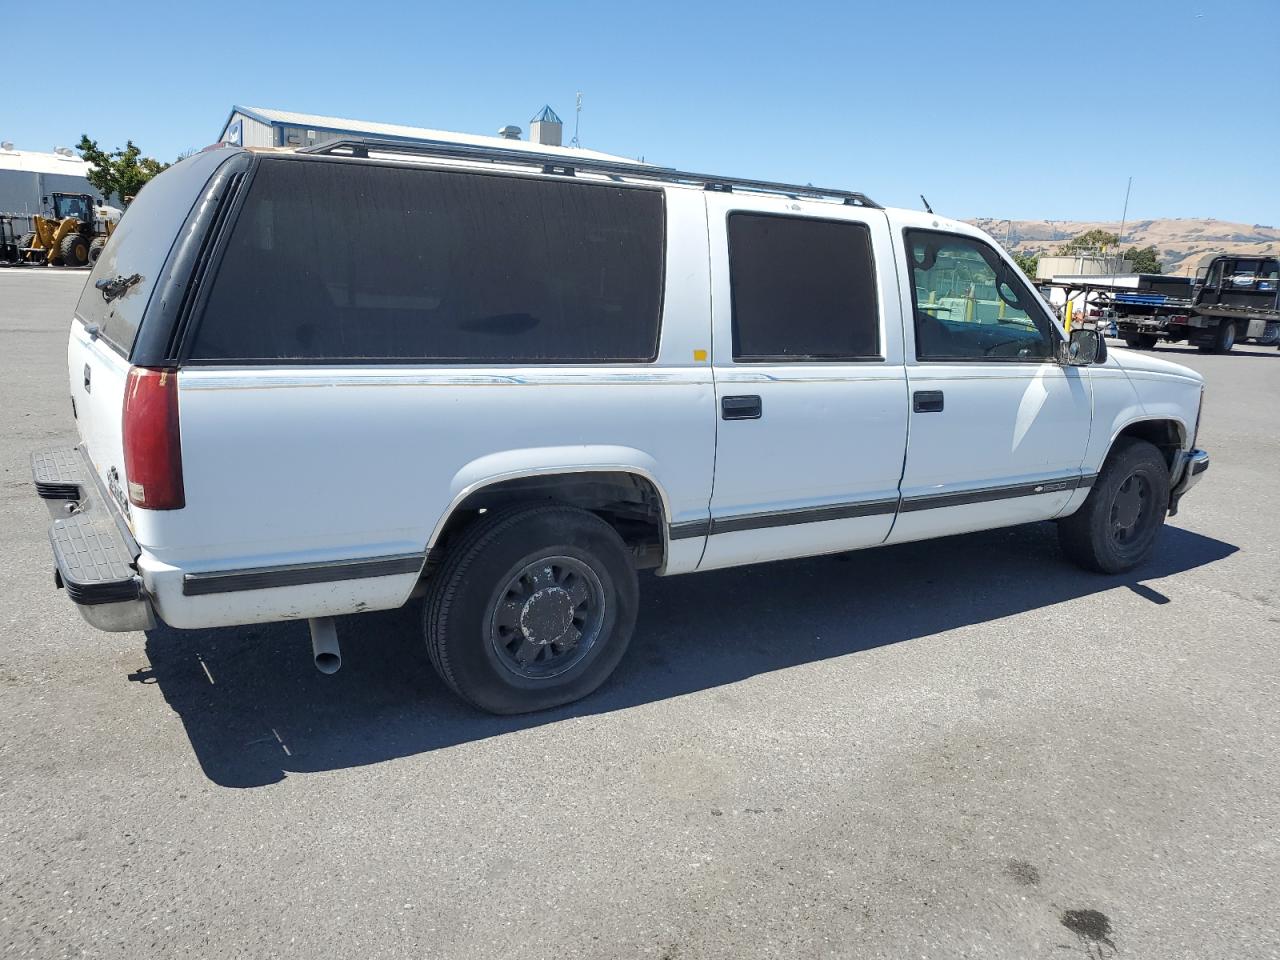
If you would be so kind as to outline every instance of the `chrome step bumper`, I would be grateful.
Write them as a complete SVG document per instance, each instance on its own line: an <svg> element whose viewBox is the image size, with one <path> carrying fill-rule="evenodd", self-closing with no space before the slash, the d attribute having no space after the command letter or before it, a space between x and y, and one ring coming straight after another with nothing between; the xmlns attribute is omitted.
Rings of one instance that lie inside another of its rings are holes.
<svg viewBox="0 0 1280 960"><path fill-rule="evenodd" d="M115 632L151 629L156 625L154 612L134 563L141 552L114 504L101 485L82 447L49 447L32 452L33 482L54 518L49 531L55 566L55 585L62 587L87 622L102 630Z"/></svg>

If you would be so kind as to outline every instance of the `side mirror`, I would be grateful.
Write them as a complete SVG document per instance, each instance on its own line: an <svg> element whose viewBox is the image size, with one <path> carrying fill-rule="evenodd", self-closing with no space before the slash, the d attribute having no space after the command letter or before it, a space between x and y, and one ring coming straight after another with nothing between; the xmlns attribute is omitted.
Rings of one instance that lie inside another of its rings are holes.
<svg viewBox="0 0 1280 960"><path fill-rule="evenodd" d="M1068 341L1062 346L1063 354L1062 359L1065 364L1075 366L1083 366L1102 363L1107 359L1107 346L1103 336L1098 330L1079 328L1073 328L1070 332Z"/></svg>

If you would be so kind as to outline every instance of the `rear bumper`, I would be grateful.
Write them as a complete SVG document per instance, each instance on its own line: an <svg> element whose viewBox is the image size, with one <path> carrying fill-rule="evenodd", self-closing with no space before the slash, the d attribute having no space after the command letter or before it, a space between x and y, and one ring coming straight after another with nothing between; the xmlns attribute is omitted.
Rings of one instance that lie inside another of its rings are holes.
<svg viewBox="0 0 1280 960"><path fill-rule="evenodd" d="M104 488L82 447L51 447L32 451L32 469L34 486L54 518L49 531L54 560L56 585L62 587L87 622L102 630L115 632L150 629L156 624L153 608L135 564L140 551L112 498Z"/></svg>
<svg viewBox="0 0 1280 960"><path fill-rule="evenodd" d="M1178 509L1179 501L1193 486L1197 484L1207 471L1210 464L1209 454L1200 448L1185 452L1180 452L1179 461L1175 468L1175 482L1171 492L1169 514L1175 515Z"/></svg>

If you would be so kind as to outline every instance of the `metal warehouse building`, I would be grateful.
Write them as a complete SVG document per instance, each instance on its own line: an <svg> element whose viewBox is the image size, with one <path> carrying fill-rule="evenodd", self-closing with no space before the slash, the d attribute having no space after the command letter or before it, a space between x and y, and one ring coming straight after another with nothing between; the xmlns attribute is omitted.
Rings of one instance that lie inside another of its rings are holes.
<svg viewBox="0 0 1280 960"><path fill-rule="evenodd" d="M91 167L68 148L46 153L14 149L11 143L0 144L0 213L15 214L27 216L43 212L48 205L43 199L55 192L93 195L97 204L103 202L98 190L89 184L86 177Z"/></svg>
<svg viewBox="0 0 1280 960"><path fill-rule="evenodd" d="M235 105L219 136L218 141L245 147L305 147L339 137L354 136L413 142L445 142L509 148L534 147L540 150L563 150L566 154L618 161L628 159L595 151L560 146L561 119L547 106L531 120L531 143L510 137L495 137L434 129L293 112L267 108ZM519 136L519 128L508 127L515 137Z"/></svg>

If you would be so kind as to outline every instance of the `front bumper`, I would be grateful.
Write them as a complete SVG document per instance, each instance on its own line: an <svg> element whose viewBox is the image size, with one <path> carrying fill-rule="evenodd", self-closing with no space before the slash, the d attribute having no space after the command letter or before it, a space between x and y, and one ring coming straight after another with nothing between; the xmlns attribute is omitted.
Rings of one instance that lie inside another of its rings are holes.
<svg viewBox="0 0 1280 960"><path fill-rule="evenodd" d="M1181 451L1174 473L1174 484L1171 491L1169 515L1176 515L1180 499L1200 480L1208 469L1210 464L1210 457L1206 451L1199 449L1188 451Z"/></svg>
<svg viewBox="0 0 1280 960"><path fill-rule="evenodd" d="M141 551L82 448L52 447L32 451L33 483L54 518L49 531L54 556L56 585L62 587L87 622L102 630L115 632L151 629L156 623L154 612L135 565Z"/></svg>

